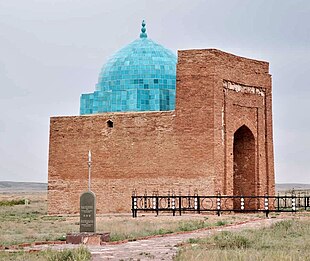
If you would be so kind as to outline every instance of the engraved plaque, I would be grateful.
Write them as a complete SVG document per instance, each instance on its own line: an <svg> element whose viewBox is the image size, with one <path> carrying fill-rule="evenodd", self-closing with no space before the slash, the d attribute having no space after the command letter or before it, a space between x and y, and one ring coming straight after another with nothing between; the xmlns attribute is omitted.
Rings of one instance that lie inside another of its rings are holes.
<svg viewBox="0 0 310 261"><path fill-rule="evenodd" d="M80 232L95 232L96 228L96 208L95 195L93 192L89 191L83 193L80 198Z"/></svg>

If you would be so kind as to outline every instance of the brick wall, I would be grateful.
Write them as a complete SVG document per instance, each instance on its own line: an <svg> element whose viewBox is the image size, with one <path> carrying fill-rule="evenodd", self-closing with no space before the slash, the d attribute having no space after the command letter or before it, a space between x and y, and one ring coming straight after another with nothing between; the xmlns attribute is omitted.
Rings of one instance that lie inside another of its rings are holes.
<svg viewBox="0 0 310 261"><path fill-rule="evenodd" d="M224 194L233 194L234 189L233 152L233 138L235 133L241 126L246 125L252 133L255 139L254 182L253 187L256 194L274 193L271 93L271 78L268 72L268 63L243 58L212 49L210 50L198 50L178 51L176 111L163 112L110 113L86 116L52 117L50 123L48 210L49 214L74 213L79 212L79 195L87 189L88 179L87 156L88 150L92 151L92 189L97 195L97 213L118 212L129 212L131 207L131 193L134 188L141 195L146 190L150 193L155 190L166 194L169 189L186 194L197 189L200 194L213 194L218 191ZM113 121L113 128L107 126L107 120Z"/></svg>

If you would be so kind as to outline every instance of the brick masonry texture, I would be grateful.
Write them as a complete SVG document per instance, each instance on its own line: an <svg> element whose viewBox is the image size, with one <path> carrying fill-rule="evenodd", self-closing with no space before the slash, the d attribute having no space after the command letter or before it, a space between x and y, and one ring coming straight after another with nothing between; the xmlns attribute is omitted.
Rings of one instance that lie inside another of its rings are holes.
<svg viewBox="0 0 310 261"><path fill-rule="evenodd" d="M109 213L130 212L132 191L136 189L138 194L143 194L146 190L149 194L155 191L166 194L168 190L184 194L197 189L199 194L208 195L218 193L229 195L237 194L250 195L275 194L272 124L272 97L271 80L268 63L240 57L214 49L178 51L176 107L175 111L157 112L108 113L88 116L50 117L50 133L48 179L48 213L52 214L79 213L79 195L87 190L88 180L87 153L92 150L92 190L96 195L97 213ZM113 121L113 129L106 124L108 120Z"/></svg>

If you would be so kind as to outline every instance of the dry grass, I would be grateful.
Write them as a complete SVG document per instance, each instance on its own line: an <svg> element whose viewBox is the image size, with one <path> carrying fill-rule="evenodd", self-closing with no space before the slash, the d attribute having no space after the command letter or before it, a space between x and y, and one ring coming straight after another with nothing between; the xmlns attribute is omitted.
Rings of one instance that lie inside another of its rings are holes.
<svg viewBox="0 0 310 261"><path fill-rule="evenodd" d="M1 200L16 199L26 198L30 200L30 204L27 206L23 205L9 206L4 206L0 207L0 230L1 236L0 245L9 245L27 242L53 240L60 239L65 231L75 231L76 225L65 218L61 217L52 217L46 216L47 206L46 197L46 193L35 193L31 195L22 194L14 195L8 195L6 194L1 196Z"/></svg>
<svg viewBox="0 0 310 261"><path fill-rule="evenodd" d="M159 235L173 233L175 232L188 231L214 226L219 226L232 223L233 222L232 218L227 216L218 218L214 216L203 216L199 215L183 216L179 217L163 216L155 217L150 215L145 217L140 217L136 219L129 217L119 217L99 218L98 227L98 231L107 231L111 232L111 241L125 240L123 239L133 240L140 237L144 237L154 235Z"/></svg>
<svg viewBox="0 0 310 261"><path fill-rule="evenodd" d="M204 240L193 239L178 254L177 260L256 260L310 260L309 253L310 232L308 219L306 225L306 231L297 226L288 225L285 233L285 228L272 228L277 230L245 231L238 234L224 234ZM30 205L0 206L0 245L8 245L38 241L55 240L64 239L66 234L79 231L79 216L47 216L47 207L46 193L20 194L0 194L0 200L18 200L26 198L30 200ZM109 215L101 215L97 217L97 232L110 232L112 241L125 239L134 240L140 237L183 231L189 231L201 228L224 225L264 216L264 214L234 215L224 215L220 217L213 215L188 215L172 217L171 215L163 215L156 217L153 213L133 219L130 215L113 216ZM11 254L0 252L0 260L47 260L47 253L36 253L26 254L22 252ZM299 213L299 217L309 217L308 213ZM271 214L271 216L282 217L278 214ZM51 251L48 256L54 256Z"/></svg>
<svg viewBox="0 0 310 261"><path fill-rule="evenodd" d="M47 216L47 206L46 193L20 194L0 194L0 200L17 200L26 198L30 200L30 205L0 206L0 245L8 245L38 241L58 240L65 239L65 234L79 231L79 216ZM158 217L152 214L133 219L130 215L110 216L112 215L101 215L97 217L97 232L110 232L112 241L122 240L127 239L132 240L141 237L164 234L181 231L188 231L213 226L219 226L256 217L258 215L235 215L237 216L225 215L218 217L215 215L188 215L172 217L171 215L162 215Z"/></svg>
<svg viewBox="0 0 310 261"><path fill-rule="evenodd" d="M74 249L67 249L60 251L54 250L50 250L50 249L38 252L28 253L21 251L8 253L10 252L0 252L0 260L11 261L11 260L18 261L89 261L91 258L91 253L86 247L82 246L81 247Z"/></svg>
<svg viewBox="0 0 310 261"><path fill-rule="evenodd" d="M224 232L205 239L192 239L186 244L181 247L175 260L184 260L188 261L199 260L230 261L297 261L310 261L310 217L299 220L287 220L277 223L270 228L266 228L258 230L246 230L239 232Z"/></svg>

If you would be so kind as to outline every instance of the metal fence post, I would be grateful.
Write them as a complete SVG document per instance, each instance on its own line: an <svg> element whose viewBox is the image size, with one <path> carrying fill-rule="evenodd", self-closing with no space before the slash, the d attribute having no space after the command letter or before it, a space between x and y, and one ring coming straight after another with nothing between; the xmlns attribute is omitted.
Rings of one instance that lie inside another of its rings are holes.
<svg viewBox="0 0 310 261"><path fill-rule="evenodd" d="M291 206L292 208L292 212L295 212L296 210L296 201L294 195L292 195L292 206Z"/></svg>
<svg viewBox="0 0 310 261"><path fill-rule="evenodd" d="M217 215L220 216L221 206L221 197L222 196L218 195L217 202Z"/></svg>
<svg viewBox="0 0 310 261"><path fill-rule="evenodd" d="M156 199L156 214L158 217L159 213L159 197L157 194Z"/></svg>
<svg viewBox="0 0 310 261"><path fill-rule="evenodd" d="M135 218L134 204L134 196L132 196L132 217Z"/></svg>
<svg viewBox="0 0 310 261"><path fill-rule="evenodd" d="M266 218L268 218L269 212L269 206L268 195L265 195L264 202L265 211L266 215Z"/></svg>
<svg viewBox="0 0 310 261"><path fill-rule="evenodd" d="M179 196L179 214L181 217L182 213L181 214L182 211L182 205L181 196Z"/></svg>
<svg viewBox="0 0 310 261"><path fill-rule="evenodd" d="M156 209L156 196L154 192L153 194L152 203L152 207L155 212Z"/></svg>
<svg viewBox="0 0 310 261"><path fill-rule="evenodd" d="M173 191L172 198L172 206L173 216L175 216L175 196Z"/></svg>
<svg viewBox="0 0 310 261"><path fill-rule="evenodd" d="M197 195L197 202L198 214L200 214L200 196Z"/></svg>
<svg viewBox="0 0 310 261"><path fill-rule="evenodd" d="M132 214L133 218L136 218L137 216L137 193L135 188L132 193Z"/></svg>
<svg viewBox="0 0 310 261"><path fill-rule="evenodd" d="M135 217L137 217L137 198L138 197L134 196L134 205L135 213Z"/></svg>
<svg viewBox="0 0 310 261"><path fill-rule="evenodd" d="M241 199L241 207L240 205L241 210L244 210L244 205L245 205L244 201L244 197L242 195L240 201Z"/></svg>
<svg viewBox="0 0 310 261"><path fill-rule="evenodd" d="M144 209L147 209L147 192L145 189L144 198Z"/></svg>
<svg viewBox="0 0 310 261"><path fill-rule="evenodd" d="M137 216L137 198L136 194L133 194L132 199L132 214L133 218L136 218Z"/></svg>

